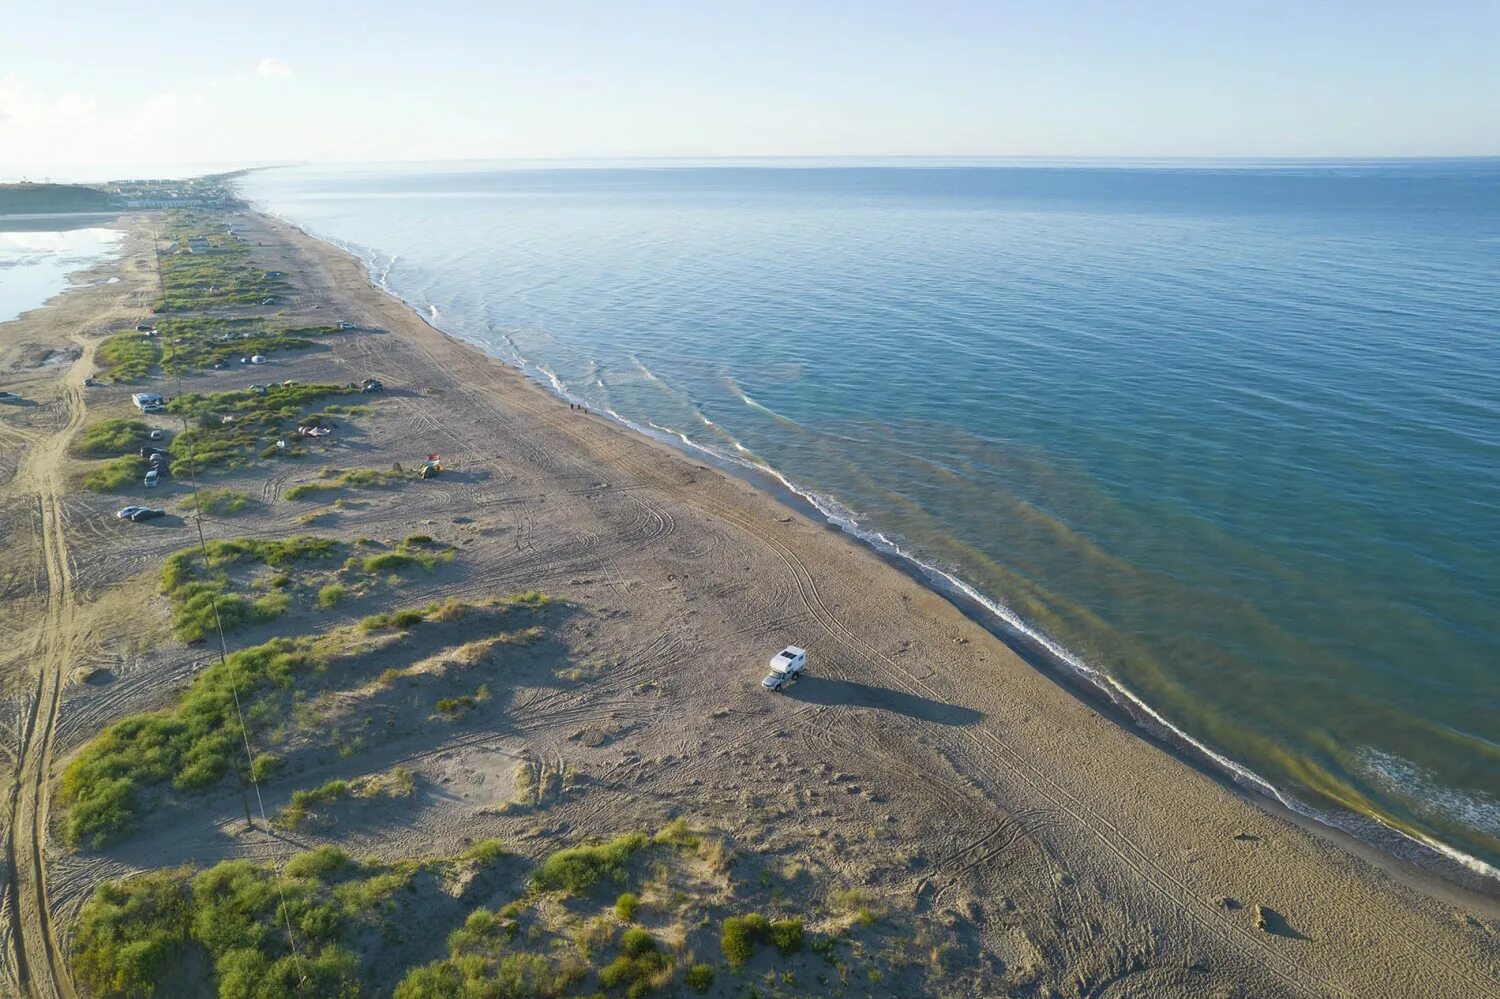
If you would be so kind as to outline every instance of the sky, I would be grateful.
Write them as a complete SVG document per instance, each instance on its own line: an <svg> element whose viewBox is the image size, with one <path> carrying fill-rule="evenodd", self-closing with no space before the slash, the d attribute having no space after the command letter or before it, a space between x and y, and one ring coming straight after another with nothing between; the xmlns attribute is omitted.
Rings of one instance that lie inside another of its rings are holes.
<svg viewBox="0 0 1500 999"><path fill-rule="evenodd" d="M649 3L272 0L245 3L0 0L0 178L106 179L182 164L244 165L294 161L760 156L1331 157L1500 155L1500 0L1268 0L1264 2L1003 0L799 0L661 0Z"/></svg>

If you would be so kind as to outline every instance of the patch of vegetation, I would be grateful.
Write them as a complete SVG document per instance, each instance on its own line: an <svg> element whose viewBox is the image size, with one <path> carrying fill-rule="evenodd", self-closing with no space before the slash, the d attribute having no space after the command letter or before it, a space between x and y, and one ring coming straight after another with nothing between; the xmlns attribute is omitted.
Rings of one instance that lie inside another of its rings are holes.
<svg viewBox="0 0 1500 999"><path fill-rule="evenodd" d="M164 235L172 241L171 247L161 255L163 294L156 307L158 313L204 310L232 305L260 305L285 294L291 289L285 279L256 267L249 258L248 247L236 237L205 219L183 221L169 228Z"/></svg>
<svg viewBox="0 0 1500 999"><path fill-rule="evenodd" d="M715 973L713 967L705 963L697 963L691 967L685 975L684 982L690 988L699 993L705 993L712 988L715 978Z"/></svg>
<svg viewBox="0 0 1500 999"><path fill-rule="evenodd" d="M269 329L265 320L258 318L228 318L200 315L162 318L157 324L163 345L161 364L166 372L175 373L222 364L238 364L243 357L280 351L305 349L315 346L315 338L338 332L334 326L324 326L279 330Z"/></svg>
<svg viewBox="0 0 1500 999"><path fill-rule="evenodd" d="M135 821L141 785L168 784L180 790L199 791L215 786L239 763L245 764L235 702L236 690L243 701L269 685L290 685L295 675L320 665L306 640L275 639L265 644L236 652L199 675L174 708L127 717L91 741L64 774L58 800L69 809L63 831L70 845L100 845Z"/></svg>
<svg viewBox="0 0 1500 999"><path fill-rule="evenodd" d="M124 455L92 469L83 477L81 484L83 488L94 492L121 493L143 487L147 462L138 456Z"/></svg>
<svg viewBox="0 0 1500 999"><path fill-rule="evenodd" d="M293 383L289 385L270 385L261 392L249 389L210 393L191 393L172 399L167 411L187 418L192 425L174 438L169 447L174 475L186 474L189 455L198 468L233 468L245 465L255 457L295 456L297 448L289 446L284 452L275 448L274 441L288 437L301 422L304 410L314 402L332 395L342 395L353 391L345 385Z"/></svg>
<svg viewBox="0 0 1500 999"><path fill-rule="evenodd" d="M302 996L355 996L360 988L358 961L346 942L382 928L391 892L407 879L399 869L364 868L334 848L325 847L292 858L285 879L246 860L227 861L196 875L186 869L155 872L123 882L99 887L80 915L72 959L77 978L100 996L156 997L191 945L203 948L209 959L213 990L218 996L287 999Z"/></svg>
<svg viewBox="0 0 1500 999"><path fill-rule="evenodd" d="M315 740L348 756L361 749L371 717L360 711L341 721L336 714L347 692L368 696L382 687L378 678L388 666L371 653L395 648L408 640L406 634L372 635L352 627L300 638L280 638L236 652L197 675L172 707L124 718L86 744L63 775L57 798L64 839L71 845L98 846L130 828L145 806L145 793L169 788L186 794L213 789L233 773L256 772L258 778L271 774L271 758L295 739ZM225 541L209 543L210 559L244 557L248 546L260 546L257 557L273 565L304 552L303 538L286 541ZM411 794L411 778L396 772L351 783L352 794ZM488 661L502 637L461 646L451 652L456 669ZM184 583L182 563L170 563L163 580L168 589ZM263 757L246 760L245 737ZM502 622L513 611L503 603L493 616ZM274 587L262 600L285 595Z"/></svg>
<svg viewBox="0 0 1500 999"><path fill-rule="evenodd" d="M334 608L342 601L346 594L346 587L341 583L331 583L320 588L317 599L319 607L326 609Z"/></svg>
<svg viewBox="0 0 1500 999"><path fill-rule="evenodd" d="M381 488L402 481L404 477L392 472L366 469L360 470L346 470L330 468L322 470L317 481L301 483L288 489L283 495L288 499L294 500L343 488Z"/></svg>
<svg viewBox="0 0 1500 999"><path fill-rule="evenodd" d="M334 779L315 789L302 789L294 792L289 805L278 813L272 821L276 824L294 830L303 823L318 806L346 798L350 795L350 786L347 781Z"/></svg>
<svg viewBox="0 0 1500 999"><path fill-rule="evenodd" d="M670 980L673 960L663 953L656 939L642 927L632 927L622 937L619 955L599 972L599 984L607 989L625 988L627 995L642 995Z"/></svg>
<svg viewBox="0 0 1500 999"><path fill-rule="evenodd" d="M491 838L477 842L463 854L464 859L474 860L484 864L490 864L506 854L502 843L499 839Z"/></svg>
<svg viewBox="0 0 1500 999"><path fill-rule="evenodd" d="M150 428L144 421L125 419L107 419L90 424L74 441L70 449L76 456L94 458L113 457L132 452L136 452L149 441Z"/></svg>
<svg viewBox="0 0 1500 999"><path fill-rule="evenodd" d="M161 350L158 338L146 336L139 332L132 331L111 336L100 344L95 356L103 367L99 375L120 382L133 382L142 380L159 365Z"/></svg>
<svg viewBox="0 0 1500 999"><path fill-rule="evenodd" d="M769 925L763 916L755 914L744 916L731 916L724 919L721 925L720 941L722 953L731 969L737 969L744 966L753 955L755 946L764 941Z"/></svg>
<svg viewBox="0 0 1500 999"><path fill-rule="evenodd" d="M638 896L629 892L619 894L615 904L615 915L624 922L634 922L639 911L640 905L640 900Z"/></svg>
<svg viewBox="0 0 1500 999"><path fill-rule="evenodd" d="M456 558L456 549L449 547L436 550L433 542L424 536L414 536L422 540L405 539L389 550L364 558L362 568L365 573L373 575L387 574L415 567L428 571L434 570L438 565L451 563Z"/></svg>
<svg viewBox="0 0 1500 999"><path fill-rule="evenodd" d="M186 548L169 557L162 571L162 589L173 605L175 634L184 641L198 641L221 626L226 633L257 623L274 620L289 606L289 598L279 588L254 600L232 589L226 567L248 563L279 567L293 562L326 559L337 555L338 543L331 539L305 535L283 541L251 539L218 540L207 543L207 563L198 547Z"/></svg>
<svg viewBox="0 0 1500 999"><path fill-rule="evenodd" d="M533 868L529 888L498 907L471 908L460 901L467 897L492 898L524 858L506 854L498 840L478 843L461 856L439 860L359 861L331 845L292 856L279 879L273 869L242 860L225 862L200 874L182 867L100 887L79 918L72 959L80 981L100 995L212 994L277 999L299 995L353 995L356 989L408 999L511 999L591 995L630 999L671 994L779 995L807 993L798 982L815 976L822 992L860 991L858 982L890 983L892 995L942 992L922 976L977 962L956 960L954 935L929 927L816 934L773 891L774 921L758 913L735 914L747 887L704 878L701 867L689 859L714 837L690 830L698 845L681 847L681 827L661 837L639 833L575 852L563 864L571 869L582 851L619 853L601 865L638 872L630 890L614 900L583 890L569 877L543 888L544 872L571 851L560 851ZM433 937L447 931L445 957L407 970L394 982L373 977L388 967L389 946L418 923ZM692 957L712 945L717 934L731 976L766 955L779 962L761 970L754 981L721 981L725 968ZM619 904L627 897L651 897L654 926L620 925ZM349 787L310 791L329 799L349 799L359 792ZM203 948L207 963L188 960L193 948ZM490 867L506 857L505 871ZM288 923L298 945L289 946ZM299 952L309 964L291 963Z"/></svg>
<svg viewBox="0 0 1500 999"><path fill-rule="evenodd" d="M631 856L646 845L648 839L641 832L623 835L603 844L570 848L555 852L542 863L533 878L535 885L544 890L557 890L575 894L587 891L601 881L624 882L625 866Z"/></svg>
<svg viewBox="0 0 1500 999"><path fill-rule="evenodd" d="M234 516L251 508L257 501L248 494L229 488L199 489L196 497L190 495L181 501L180 507L185 510L200 509L203 513L213 516Z"/></svg>

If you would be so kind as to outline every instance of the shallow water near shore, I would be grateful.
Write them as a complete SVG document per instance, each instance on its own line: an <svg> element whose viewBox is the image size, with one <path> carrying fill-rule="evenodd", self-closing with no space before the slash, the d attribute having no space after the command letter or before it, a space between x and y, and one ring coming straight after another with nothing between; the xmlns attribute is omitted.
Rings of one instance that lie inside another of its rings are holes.
<svg viewBox="0 0 1500 999"><path fill-rule="evenodd" d="M15 223L21 228L11 231L0 227L0 322L13 320L26 311L40 307L69 286L69 276L104 259L115 250L124 235L121 231L90 226L71 229L47 228L50 220L38 217Z"/></svg>
<svg viewBox="0 0 1500 999"><path fill-rule="evenodd" d="M491 165L289 169L250 174L242 186L252 201L362 255L377 281L419 307L442 329L487 347L576 399L647 430L776 470L840 523L948 573L1084 670L1097 670L1211 753L1317 811L1365 814L1488 866L1500 862L1500 330L1500 161L1315 164L502 168Z"/></svg>

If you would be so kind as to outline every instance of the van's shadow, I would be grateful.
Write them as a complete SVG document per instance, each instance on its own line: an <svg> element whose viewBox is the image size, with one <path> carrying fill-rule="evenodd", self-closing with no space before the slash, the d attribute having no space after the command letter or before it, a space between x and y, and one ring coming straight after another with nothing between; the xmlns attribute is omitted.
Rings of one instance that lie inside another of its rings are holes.
<svg viewBox="0 0 1500 999"><path fill-rule="evenodd" d="M852 681L805 674L784 690L784 696L806 703L833 706L861 706L891 711L926 721L949 725L969 725L980 721L984 715L979 711L884 687L879 687Z"/></svg>

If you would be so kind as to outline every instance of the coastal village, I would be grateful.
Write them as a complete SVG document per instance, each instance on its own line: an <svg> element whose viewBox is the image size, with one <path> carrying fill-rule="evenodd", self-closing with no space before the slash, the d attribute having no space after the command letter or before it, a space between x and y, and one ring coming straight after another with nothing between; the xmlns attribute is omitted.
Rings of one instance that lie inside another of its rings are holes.
<svg viewBox="0 0 1500 999"><path fill-rule="evenodd" d="M0 578L5 589L5 913L3 994L31 997L194 996L1006 996L1053 997L1478 996L1499 994L1500 919L1463 885L1441 889L1253 797L1143 734L1122 711L1065 683L880 556L721 468L640 437L443 334L368 281L360 261L238 201L229 176L176 182L128 181L47 199L110 212L124 248L51 303L0 326Z"/></svg>

